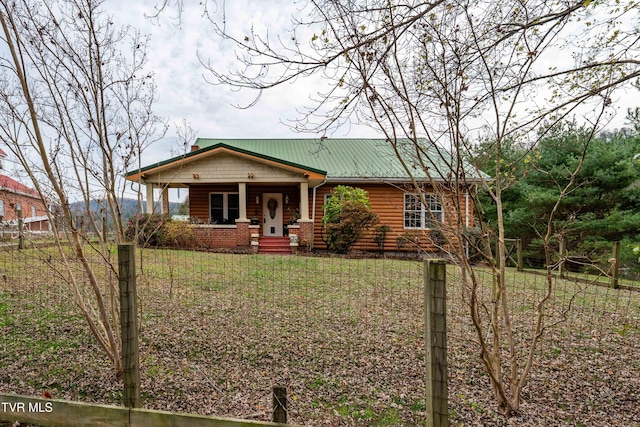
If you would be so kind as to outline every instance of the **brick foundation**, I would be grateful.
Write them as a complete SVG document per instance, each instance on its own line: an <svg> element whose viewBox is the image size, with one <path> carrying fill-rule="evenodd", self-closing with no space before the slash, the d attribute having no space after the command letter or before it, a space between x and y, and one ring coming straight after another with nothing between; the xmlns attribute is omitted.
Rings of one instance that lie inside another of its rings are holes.
<svg viewBox="0 0 640 427"><path fill-rule="evenodd" d="M310 248L313 241L313 222L310 220L305 221L299 219L298 224L300 228L298 233L299 237L299 245L298 249L301 251L306 251Z"/></svg>
<svg viewBox="0 0 640 427"><path fill-rule="evenodd" d="M226 226L204 225L194 225L192 227L196 241L198 246L202 246L213 249L218 248L235 248L238 246L237 241L237 226ZM248 242L245 246L249 246Z"/></svg>
<svg viewBox="0 0 640 427"><path fill-rule="evenodd" d="M214 249L219 248L232 249L236 248L247 249L258 245L260 226L250 226L250 221L239 221L234 225L213 225L199 224L191 226L198 246ZM298 234L299 251L307 251L313 238L313 222L308 222L299 222L297 227L292 227L293 234Z"/></svg>

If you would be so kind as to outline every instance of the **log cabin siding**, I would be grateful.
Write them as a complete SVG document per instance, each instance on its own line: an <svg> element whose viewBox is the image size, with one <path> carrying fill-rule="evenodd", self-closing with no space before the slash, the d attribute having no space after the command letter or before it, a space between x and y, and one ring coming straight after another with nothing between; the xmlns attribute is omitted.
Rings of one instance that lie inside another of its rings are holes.
<svg viewBox="0 0 640 427"><path fill-rule="evenodd" d="M430 239L432 231L427 229L420 229L404 228L404 193L413 193L410 186L383 184L361 184L363 185L353 185L367 191L371 207L379 216L378 226L387 225L391 230L387 233L382 250L388 251L414 251L418 249L407 244L403 247L398 246L398 239L402 237L419 237L420 249L427 252L434 252L438 251ZM323 239L322 218L324 214L323 206L326 195L330 194L336 185L326 185L317 189L314 231L314 248L325 251L327 247ZM374 240L375 226L366 232L365 237L354 245L353 250L370 251L376 251L380 249ZM453 225L457 221L453 200L447 200L443 205L445 224ZM464 207L466 200L464 194L461 194L459 204ZM310 199L310 213L312 208L312 203Z"/></svg>
<svg viewBox="0 0 640 427"><path fill-rule="evenodd" d="M388 225L392 230L387 234L387 238L385 242L385 250L391 250L395 249L395 236L401 234L404 230L403 205L403 191L386 184L369 184L367 185L354 185L357 187L364 189L368 194L372 209L379 215L380 221L377 225ZM327 248L323 238L322 218L324 214L324 209L323 207L326 196L331 193L335 185L326 185L317 189L314 231L314 248L324 250ZM373 240L373 230L369 230L364 238L353 247L354 250L377 250L378 246ZM312 206L309 207L311 212Z"/></svg>
<svg viewBox="0 0 640 427"><path fill-rule="evenodd" d="M272 190L275 192L282 192L283 194L284 211L283 212L283 220L284 224L289 224L292 218L296 211L299 213L300 195L300 189L298 185L293 185L295 186L281 187ZM289 200L286 204L286 196L288 196Z"/></svg>
<svg viewBox="0 0 640 427"><path fill-rule="evenodd" d="M418 249L410 244L398 245L398 239L419 237L420 250L427 252L438 252L431 240L432 230L404 228L404 193L413 193L408 186L385 184L363 184L354 186L367 190L372 209L380 216L378 226L387 225L390 229L386 236L383 251L395 251L414 252ZM300 200L300 192L299 185L271 185L247 184L247 218L257 218L260 228L258 232L262 235L263 193L283 193L283 223L287 225L298 208ZM190 206L190 216L195 217L204 223L209 223L209 194L214 193L238 193L238 184L192 185L189 190ZM324 214L323 206L326 195L330 194L336 185L327 184L318 188L316 194L313 248L320 250L327 250L323 237L322 218ZM380 249L374 239L375 227L372 227L361 241L356 243L352 249L362 251L376 251ZM448 200L443 204L445 224L454 226L457 220L454 200ZM463 217L466 207L466 199L464 193L460 193L458 203ZM313 195L310 189L309 200L309 212L313 218ZM473 225L473 211L470 205L469 222ZM286 195L290 200L285 203ZM466 221L464 217L460 221Z"/></svg>

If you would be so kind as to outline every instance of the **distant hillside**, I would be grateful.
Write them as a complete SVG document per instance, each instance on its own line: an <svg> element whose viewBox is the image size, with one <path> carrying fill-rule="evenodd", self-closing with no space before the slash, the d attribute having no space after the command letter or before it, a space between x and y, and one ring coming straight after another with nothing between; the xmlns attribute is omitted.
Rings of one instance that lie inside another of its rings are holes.
<svg viewBox="0 0 640 427"><path fill-rule="evenodd" d="M124 198L121 203L123 221L126 222L131 217L138 213L144 213L146 210L146 203L142 200L142 206L139 206L138 201L135 199ZM82 202L75 202L70 205L71 211L76 215L84 215L85 211L85 204ZM171 215L177 214L178 211L181 204L177 202L170 202L169 210ZM100 208L100 204L93 200L90 204L91 211L98 212ZM111 217L107 218L111 223Z"/></svg>

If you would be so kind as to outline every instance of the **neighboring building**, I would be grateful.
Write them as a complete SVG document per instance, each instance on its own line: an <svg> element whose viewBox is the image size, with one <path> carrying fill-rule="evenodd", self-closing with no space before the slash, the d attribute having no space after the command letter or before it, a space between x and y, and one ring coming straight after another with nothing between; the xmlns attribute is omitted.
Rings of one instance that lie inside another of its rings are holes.
<svg viewBox="0 0 640 427"><path fill-rule="evenodd" d="M419 201L405 171L388 142L380 139L324 139L253 139L247 140L197 139L190 153L127 173L127 179L147 185L147 207L153 207L153 188L162 188L163 212L167 213L168 199L167 188L189 188L190 215L197 237L211 247L246 248L268 239L293 234L298 235L301 245L318 249L326 248L322 238L323 203L336 185L348 185L362 188L368 192L372 208L380 217L380 225L387 225L390 229L383 250L416 250L409 245L401 244L403 238L408 241L417 236L430 236L428 210ZM441 200L434 194L427 195L430 208L440 221L451 224L456 217L450 207L453 203ZM471 228L473 219L472 206L468 198L468 188L462 188L462 199L455 204L464 207L465 224ZM372 231L353 249L366 250L379 250ZM435 250L431 238L418 239L420 247L427 252ZM414 176L427 186L428 180L423 171L414 165ZM446 164L435 155L431 166ZM408 139L398 143L406 149L412 147Z"/></svg>
<svg viewBox="0 0 640 427"><path fill-rule="evenodd" d="M3 228L16 228L18 223L18 210L22 211L23 225L25 230L34 231L49 231L49 222L45 205L42 200L38 192L17 181L14 179L0 173L0 223ZM4 164L7 154L0 149L0 169L4 172Z"/></svg>

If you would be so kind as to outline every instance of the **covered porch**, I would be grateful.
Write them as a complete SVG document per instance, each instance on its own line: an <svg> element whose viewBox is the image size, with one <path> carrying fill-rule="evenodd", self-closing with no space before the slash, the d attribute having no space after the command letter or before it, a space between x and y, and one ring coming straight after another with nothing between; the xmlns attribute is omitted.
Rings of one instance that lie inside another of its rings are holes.
<svg viewBox="0 0 640 427"><path fill-rule="evenodd" d="M185 156L145 168L136 174L129 174L128 179L135 178L145 186L147 213L162 213L169 214L169 188L186 188L189 192L189 219L196 239L206 247L215 248L238 248L256 251L262 240L289 237L291 248L306 247L313 239L313 204L315 188L323 184L326 176L324 172L220 145L201 150L197 149ZM160 190L160 203L156 203L156 189Z"/></svg>
<svg viewBox="0 0 640 427"><path fill-rule="evenodd" d="M207 247L234 248L257 248L263 238L289 237L294 248L301 242L305 243L313 240L313 220L310 216L309 187L308 182L292 183L254 184L242 182L236 183L197 184L189 186L189 219L196 238ZM161 186L160 211L164 214L169 214L169 204L168 191L170 186ZM147 200L153 200L156 186L147 183ZM159 206L155 203L147 203L147 213L153 213L153 206Z"/></svg>

